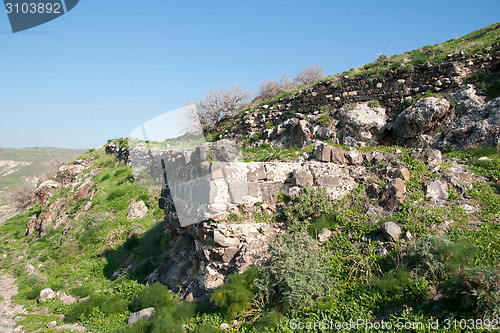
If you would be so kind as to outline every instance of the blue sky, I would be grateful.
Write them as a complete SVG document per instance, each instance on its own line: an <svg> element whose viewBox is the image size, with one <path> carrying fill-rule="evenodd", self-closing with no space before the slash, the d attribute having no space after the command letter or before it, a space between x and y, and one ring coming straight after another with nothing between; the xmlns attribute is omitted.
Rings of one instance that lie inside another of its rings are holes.
<svg viewBox="0 0 500 333"><path fill-rule="evenodd" d="M395 54L448 40L499 21L500 1L342 1L183 1L81 0L78 6L62 17L28 31L12 34L6 13L0 12L0 147L52 146L78 148L89 148L103 145L108 138L127 136L137 126L169 110L173 110L213 89L236 83L255 91L261 81L279 77L285 73L294 75L306 66L323 65L326 74L333 74L374 61L379 53Z"/></svg>

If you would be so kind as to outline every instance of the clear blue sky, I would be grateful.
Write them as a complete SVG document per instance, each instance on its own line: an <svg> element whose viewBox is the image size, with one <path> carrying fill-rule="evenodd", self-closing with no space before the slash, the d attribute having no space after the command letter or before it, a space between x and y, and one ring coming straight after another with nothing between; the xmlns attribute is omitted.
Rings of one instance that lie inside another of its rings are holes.
<svg viewBox="0 0 500 333"><path fill-rule="evenodd" d="M293 75L305 67L319 64L325 68L325 74L334 74L375 60L379 53L399 53L448 40L499 21L500 1L325 1L249 1L81 0L78 6L61 18L27 31L12 35L6 13L0 11L0 147L50 146L84 148L101 146L110 138L125 136L142 123L167 111L177 109L185 102L196 98L211 89L236 83L255 91L262 80L280 77L284 72Z"/></svg>

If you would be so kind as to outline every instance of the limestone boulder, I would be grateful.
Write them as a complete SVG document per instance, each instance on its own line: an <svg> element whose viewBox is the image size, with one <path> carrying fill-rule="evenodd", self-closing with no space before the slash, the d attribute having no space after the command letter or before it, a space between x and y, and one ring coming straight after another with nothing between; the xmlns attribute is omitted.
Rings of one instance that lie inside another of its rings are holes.
<svg viewBox="0 0 500 333"><path fill-rule="evenodd" d="M38 186L35 191L35 194L39 202L41 207L45 206L48 199L61 187L61 183L58 182L54 180L46 180L41 183Z"/></svg>
<svg viewBox="0 0 500 333"><path fill-rule="evenodd" d="M88 164L81 160L77 160L74 164L68 165L63 165L59 168L57 173L57 177L62 183L64 185L71 183L75 178L75 177L79 176L88 168Z"/></svg>
<svg viewBox="0 0 500 333"><path fill-rule="evenodd" d="M383 132L387 123L387 116L384 108L376 107L369 107L366 102L357 105L352 109L346 112L339 122L343 138L351 137L358 141L364 142L367 145L375 145L380 143Z"/></svg>
<svg viewBox="0 0 500 333"><path fill-rule="evenodd" d="M446 200L448 196L448 183L444 180L438 180L427 183L425 187L426 189L426 195L430 197L431 199L432 200L436 202Z"/></svg>
<svg viewBox="0 0 500 333"><path fill-rule="evenodd" d="M46 289L41 290L38 301L40 302L44 302L47 300L55 298L56 296L55 292L50 288L46 288Z"/></svg>
<svg viewBox="0 0 500 333"><path fill-rule="evenodd" d="M131 314L128 320L128 324L131 325L132 325L141 319L148 320L149 320L154 313L155 312L155 308L153 307L148 307L150 308L146 308L139 311Z"/></svg>
<svg viewBox="0 0 500 333"><path fill-rule="evenodd" d="M450 111L450 104L445 98L427 97L419 100L413 105L407 108L396 117L393 128L395 137L400 140L404 140L409 138L413 138L429 130L445 115Z"/></svg>
<svg viewBox="0 0 500 333"><path fill-rule="evenodd" d="M350 151L345 152L345 156L348 164L351 165L361 165L363 162L363 155L359 151L355 149L351 149Z"/></svg>
<svg viewBox="0 0 500 333"><path fill-rule="evenodd" d="M326 143L322 143L315 147L314 153L314 157L317 161L326 162L330 162L331 160L331 155L332 147Z"/></svg>
<svg viewBox="0 0 500 333"><path fill-rule="evenodd" d="M126 218L129 219L142 218L146 216L148 210L146 205L145 205L143 201L141 201L135 202L135 201L130 204L128 213Z"/></svg>
<svg viewBox="0 0 500 333"><path fill-rule="evenodd" d="M381 228L385 238L389 241L393 242L398 239L399 239L400 235L402 232L402 230L400 226L393 222L387 222L383 224L382 224Z"/></svg>
<svg viewBox="0 0 500 333"><path fill-rule="evenodd" d="M346 161L344 151L341 146L336 146L338 147L332 147L331 152L331 162L335 163L336 164L345 165L346 163Z"/></svg>
<svg viewBox="0 0 500 333"><path fill-rule="evenodd" d="M295 171L292 180L292 184L303 187L307 185L308 184L313 184L313 177L311 173L307 170L302 168Z"/></svg>
<svg viewBox="0 0 500 333"><path fill-rule="evenodd" d="M234 143L228 140L219 140L221 141L214 142L211 147L214 154L216 160L222 162L235 162L241 160L241 156Z"/></svg>
<svg viewBox="0 0 500 333"><path fill-rule="evenodd" d="M466 110L453 125L444 138L439 148L452 150L485 145L500 147L500 97L495 98L477 109L473 108L466 112ZM477 101L468 103L464 101L464 111L470 103L475 108Z"/></svg>

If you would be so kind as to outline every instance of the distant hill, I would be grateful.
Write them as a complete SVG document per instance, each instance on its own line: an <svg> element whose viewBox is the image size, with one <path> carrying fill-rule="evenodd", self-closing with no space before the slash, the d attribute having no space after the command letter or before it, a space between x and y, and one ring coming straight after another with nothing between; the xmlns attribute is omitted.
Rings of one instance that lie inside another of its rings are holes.
<svg viewBox="0 0 500 333"><path fill-rule="evenodd" d="M68 162L85 153L87 149L73 149L46 147L32 147L28 148L17 149L9 148L0 148L0 208L13 202L8 192L26 182L31 182L35 183L41 178L56 168L60 164Z"/></svg>

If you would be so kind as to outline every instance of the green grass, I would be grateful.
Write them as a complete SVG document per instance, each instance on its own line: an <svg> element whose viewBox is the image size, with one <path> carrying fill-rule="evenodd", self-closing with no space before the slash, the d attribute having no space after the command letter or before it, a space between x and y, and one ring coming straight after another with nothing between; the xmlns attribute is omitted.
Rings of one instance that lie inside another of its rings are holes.
<svg viewBox="0 0 500 333"><path fill-rule="evenodd" d="M241 150L243 154L244 161L249 162L266 162L276 160L294 160L303 153L312 151L313 146L311 145L300 149L296 147L289 148L273 147L270 144L264 143L257 147L249 148L242 148Z"/></svg>

